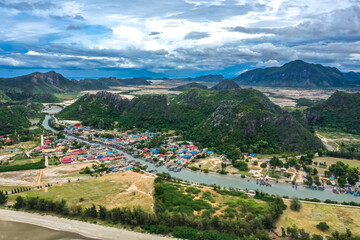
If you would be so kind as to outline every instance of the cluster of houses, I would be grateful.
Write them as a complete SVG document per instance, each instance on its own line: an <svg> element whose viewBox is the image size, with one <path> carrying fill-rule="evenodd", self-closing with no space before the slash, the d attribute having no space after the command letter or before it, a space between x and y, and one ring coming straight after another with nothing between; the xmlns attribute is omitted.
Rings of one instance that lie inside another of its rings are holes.
<svg viewBox="0 0 360 240"><path fill-rule="evenodd" d="M153 163L156 167L165 166L170 170L175 171L180 171L185 166L189 165L192 161L196 162L202 157L212 156L213 152L207 149L203 149L201 150L190 142L177 141L177 136L171 136L167 137L163 144L155 148L148 148L146 147L153 137L154 137L160 134L149 131L141 132L128 131L122 132L110 132L96 130L89 127L82 126L79 124L69 124L65 123L66 127L64 133L68 135L72 135L78 138L103 146L107 146L121 150L130 154L135 157L140 158L148 162ZM110 135L112 138L105 137Z"/></svg>

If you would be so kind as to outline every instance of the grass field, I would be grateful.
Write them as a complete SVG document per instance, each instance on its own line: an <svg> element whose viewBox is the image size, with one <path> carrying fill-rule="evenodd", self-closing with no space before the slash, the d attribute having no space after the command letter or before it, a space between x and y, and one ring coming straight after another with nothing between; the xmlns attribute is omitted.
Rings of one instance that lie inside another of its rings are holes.
<svg viewBox="0 0 360 240"><path fill-rule="evenodd" d="M317 132L321 135L327 138L332 139L337 139L352 140L356 140L360 141L360 135L353 134L342 132L336 130L328 129L319 129Z"/></svg>
<svg viewBox="0 0 360 240"><path fill-rule="evenodd" d="M81 93L79 92L69 92L65 93L61 93L53 94L61 101L71 100L81 96Z"/></svg>
<svg viewBox="0 0 360 240"><path fill-rule="evenodd" d="M328 167L333 164L334 164L339 161L344 162L342 163L347 164L352 167L359 168L360 170L360 160L353 160L341 158L325 157L320 157L318 158L314 158L313 161L316 162L320 163L326 162L327 166ZM317 167L317 170L321 173L325 173L323 172L327 170L328 169Z"/></svg>
<svg viewBox="0 0 360 240"><path fill-rule="evenodd" d="M93 203L96 205L103 205L110 209L115 207L134 206L140 205L147 210L152 210L153 200L152 194L153 188L153 182L154 178L138 173L128 171L128 172L105 175L106 176L67 183L62 185L54 186L45 189L21 193L22 196L39 196L40 198L44 198L56 200L65 199L70 205L76 205L89 206ZM12 194L9 198L11 203L17 196ZM84 198L81 201L80 198Z"/></svg>
<svg viewBox="0 0 360 240"><path fill-rule="evenodd" d="M299 212L295 212L288 208L283 214L277 224L277 233L281 235L281 226L285 228L290 227L295 224L298 228L302 228L306 231L312 233L320 234L324 234L323 232L317 229L316 226L319 222L326 222L330 227L329 231L324 233L327 234L328 234L334 231L345 232L347 228L351 230L354 235L360 235L360 223L358 220L360 217L360 208L354 208L333 206L329 205L321 205L309 203L302 203L302 208ZM288 200L286 203L288 204Z"/></svg>

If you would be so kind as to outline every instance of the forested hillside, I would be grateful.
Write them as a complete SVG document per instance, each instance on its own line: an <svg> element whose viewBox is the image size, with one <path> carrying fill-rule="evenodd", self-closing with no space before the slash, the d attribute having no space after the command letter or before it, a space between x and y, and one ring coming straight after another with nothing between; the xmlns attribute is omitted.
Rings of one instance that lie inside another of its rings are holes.
<svg viewBox="0 0 360 240"><path fill-rule="evenodd" d="M337 91L330 98L323 102L308 109L306 113L307 117L312 124L317 126L326 127L337 129L346 132L351 133L360 134L360 93L349 93Z"/></svg>
<svg viewBox="0 0 360 240"><path fill-rule="evenodd" d="M270 153L289 151L299 151L316 150L322 147L320 141L307 129L302 125L289 113L283 111L259 91L251 89L238 89L218 91L209 91L198 89L191 89L176 97L170 99L167 95L141 96L132 100L123 99L119 96L104 92L84 96L58 114L60 118L82 120L84 124L105 128L119 128L130 129L135 127L153 130L175 130L189 140L195 140L205 147L212 147L219 152L230 154L236 154L240 151L251 151Z"/></svg>

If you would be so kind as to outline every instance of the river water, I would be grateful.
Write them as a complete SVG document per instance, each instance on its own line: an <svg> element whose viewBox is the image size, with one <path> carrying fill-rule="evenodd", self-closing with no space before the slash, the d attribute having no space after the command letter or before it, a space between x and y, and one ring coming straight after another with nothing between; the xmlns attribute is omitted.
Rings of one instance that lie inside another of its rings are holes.
<svg viewBox="0 0 360 240"><path fill-rule="evenodd" d="M174 172L170 171L165 167L160 167L156 168L153 164L147 162L141 159L135 158L128 154L114 148L113 149L122 153L126 156L128 160L135 160L148 165L148 169L155 169L159 172L168 172L171 176L199 184L201 183L214 184L224 187L230 187L242 189L256 190L260 190L267 193L283 196L303 198L316 198L323 201L329 199L340 202L348 202L352 201L360 203L360 198L349 194L334 194L330 188L327 188L323 191L312 190L306 187L300 186L296 188L289 184L284 183L272 184L272 187L267 187L256 184L256 180L250 178L243 179L238 175L222 175L215 173L205 173L192 171L188 169L184 169L179 172ZM48 130L55 131L48 125L48 121L51 117L47 114L43 123L44 128ZM69 139L74 137L66 135ZM84 140L78 140L80 141L90 143Z"/></svg>
<svg viewBox="0 0 360 240"><path fill-rule="evenodd" d="M0 240L59 240L91 240L91 239L75 233L68 232L55 230L30 224L16 222L8 221L0 221Z"/></svg>

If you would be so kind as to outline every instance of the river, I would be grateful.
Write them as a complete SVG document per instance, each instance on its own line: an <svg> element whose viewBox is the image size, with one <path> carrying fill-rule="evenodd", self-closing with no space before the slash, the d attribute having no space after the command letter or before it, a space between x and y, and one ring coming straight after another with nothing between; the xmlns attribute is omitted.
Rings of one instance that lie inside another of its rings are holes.
<svg viewBox="0 0 360 240"><path fill-rule="evenodd" d="M360 203L360 198L349 194L334 194L330 188L326 188L324 191L312 190L306 187L300 186L296 188L289 184L283 183L276 183L272 184L272 187L267 187L256 184L256 180L249 178L243 179L238 175L222 175L215 173L205 173L198 171L199 172L192 171L188 169L184 169L179 172L174 172L170 171L165 167L156 167L152 164L140 159L134 157L115 148L112 149L118 151L126 156L128 160L135 160L148 165L148 169L155 169L159 172L168 172L171 176L199 184L201 183L214 184L224 187L230 187L242 189L256 190L260 190L267 193L283 196L303 198L316 198L323 201L329 199L340 202L348 202L352 201ZM43 123L44 128L48 130L55 131L48 125L48 121L51 117L47 114ZM90 142L78 139L80 141L91 144ZM74 137L66 135L69 139Z"/></svg>

